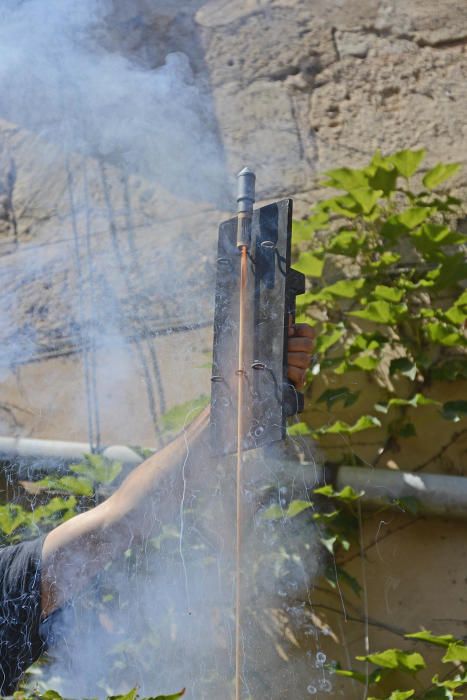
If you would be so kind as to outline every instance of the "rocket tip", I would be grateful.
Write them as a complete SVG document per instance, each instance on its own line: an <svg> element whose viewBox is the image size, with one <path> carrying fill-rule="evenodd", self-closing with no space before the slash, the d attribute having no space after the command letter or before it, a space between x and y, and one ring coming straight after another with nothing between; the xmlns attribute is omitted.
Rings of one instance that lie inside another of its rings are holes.
<svg viewBox="0 0 467 700"><path fill-rule="evenodd" d="M256 177L254 172L247 166L246 166L238 173L237 177L239 177L249 175L255 177Z"/></svg>

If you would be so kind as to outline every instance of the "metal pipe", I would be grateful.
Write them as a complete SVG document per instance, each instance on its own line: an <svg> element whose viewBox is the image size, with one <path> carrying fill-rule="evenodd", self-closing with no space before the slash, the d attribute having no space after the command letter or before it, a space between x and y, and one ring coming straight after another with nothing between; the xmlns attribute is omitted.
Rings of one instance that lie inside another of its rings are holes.
<svg viewBox="0 0 467 700"><path fill-rule="evenodd" d="M280 476L280 480L285 486L287 481L294 480L295 484L302 483L309 491L324 483L333 483L337 491L348 485L357 491L365 491L361 501L366 508L377 508L391 505L404 508L404 499L411 499L419 514L455 518L467 518L467 477L407 472L402 471L345 466L331 470L310 462L301 463L287 459L276 459L277 469L268 461L268 468ZM90 445L85 443L19 438L0 437L0 460L3 470L15 479L33 479L45 473L65 473L69 464L81 461L91 450ZM101 454L112 461L118 461L128 468L136 467L144 458L127 446L115 445L104 448Z"/></svg>
<svg viewBox="0 0 467 700"><path fill-rule="evenodd" d="M0 461L7 465L3 470L9 474L12 478L25 480L37 478L41 475L49 473L66 473L70 464L77 463L83 460L85 455L93 452L89 443L57 441L36 439L0 437ZM100 454L110 460L120 462L126 467L131 468L142 462L143 458L136 452L127 446L119 445L113 445L103 449Z"/></svg>
<svg viewBox="0 0 467 700"><path fill-rule="evenodd" d="M255 200L255 189L256 177L254 172L246 167L237 174L238 189L237 202L238 223L237 232L237 247L241 248L244 247L249 248L251 239L251 225Z"/></svg>

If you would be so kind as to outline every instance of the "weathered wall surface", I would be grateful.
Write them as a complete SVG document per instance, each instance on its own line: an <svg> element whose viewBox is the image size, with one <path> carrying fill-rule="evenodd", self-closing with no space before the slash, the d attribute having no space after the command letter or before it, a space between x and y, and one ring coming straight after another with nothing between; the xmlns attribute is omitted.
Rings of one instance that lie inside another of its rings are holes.
<svg viewBox="0 0 467 700"><path fill-rule="evenodd" d="M429 149L426 168L438 160L467 162L467 4L462 0L215 0L172 3L116 0L106 43L120 47L150 68L162 64L168 51L184 51L198 81L209 89L214 127L225 151L226 179L246 163L256 169L262 200L288 194L295 198L297 216L304 216L318 196L319 173L341 164L363 165L377 147L386 152L404 147ZM39 169L49 146L15 124L1 122L0 135L14 159L16 173L12 174L10 158L1 161L0 216L1 273L7 279L10 291L18 286L18 307L11 316L11 328L32 323L43 343L66 348L63 357L35 353L34 362L18 366L10 356L1 371L0 433L83 440L88 436L82 349L66 355L67 338L73 336L78 310L62 306L62 291L77 283L73 249L57 253L57 240L72 240L66 172ZM386 513L366 519L364 531L368 550L365 572L369 603L371 649L404 645L401 634L425 626L437 633L466 634L465 597L465 525ZM206 202L194 211L192 204L136 177L131 183L135 233L132 240L122 200L122 179L116 169L107 170L117 213L116 227L109 226L98 163L89 163L94 205L100 216L94 222L93 251L104 263L97 291L104 318L107 294L126 296L117 251L129 259L135 246L151 284L165 265L153 252L154 235L164 236L169 227L177 247L184 253L202 243L202 258L195 274L212 274L210 251L222 213ZM104 348L96 361L102 406L102 440L154 444L154 434L145 388L144 366L119 347L121 374L109 373L106 358L112 348ZM203 367L210 342L209 330L155 341L161 361L167 406L209 390L208 371ZM343 644L339 649L325 637L320 638L327 655L347 666L354 655L363 652L364 629L361 599L344 600L316 590L312 602ZM423 440L411 446L418 463L439 471L462 473L465 467L465 435L433 461L442 439L425 426ZM48 278L29 276L26 292L21 292L21 272L36 259L38 247L47 257ZM148 303L138 270L131 266L130 281L141 307ZM454 183L462 197L467 194L467 170L465 166ZM198 368L185 379L178 372L188 356ZM335 684L330 697L351 696L348 685ZM137 309L130 304L127 317L141 327ZM361 563L356 558L350 571L362 581ZM81 215L78 228L84 247L86 223ZM151 365L151 345L145 341L143 355ZM164 314L155 314L157 323L162 323ZM399 466L412 467L410 460Z"/></svg>

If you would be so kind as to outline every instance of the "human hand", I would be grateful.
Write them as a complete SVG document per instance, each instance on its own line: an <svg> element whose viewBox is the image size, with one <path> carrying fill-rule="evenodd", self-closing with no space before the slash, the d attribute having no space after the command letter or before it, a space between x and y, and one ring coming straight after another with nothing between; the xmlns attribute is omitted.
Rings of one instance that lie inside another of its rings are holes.
<svg viewBox="0 0 467 700"><path fill-rule="evenodd" d="M292 320L289 325L288 337L288 377L298 391L304 388L306 372L309 368L315 345L315 331L309 324L292 324Z"/></svg>

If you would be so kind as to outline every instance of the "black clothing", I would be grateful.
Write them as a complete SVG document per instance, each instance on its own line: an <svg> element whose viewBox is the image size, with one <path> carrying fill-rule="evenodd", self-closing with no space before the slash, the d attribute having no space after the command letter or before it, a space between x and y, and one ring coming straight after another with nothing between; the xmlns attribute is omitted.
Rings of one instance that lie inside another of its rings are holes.
<svg viewBox="0 0 467 700"><path fill-rule="evenodd" d="M40 634L40 619L41 558L43 537L16 545L0 548L0 696L9 695L13 693L22 674L44 651L45 645Z"/></svg>

